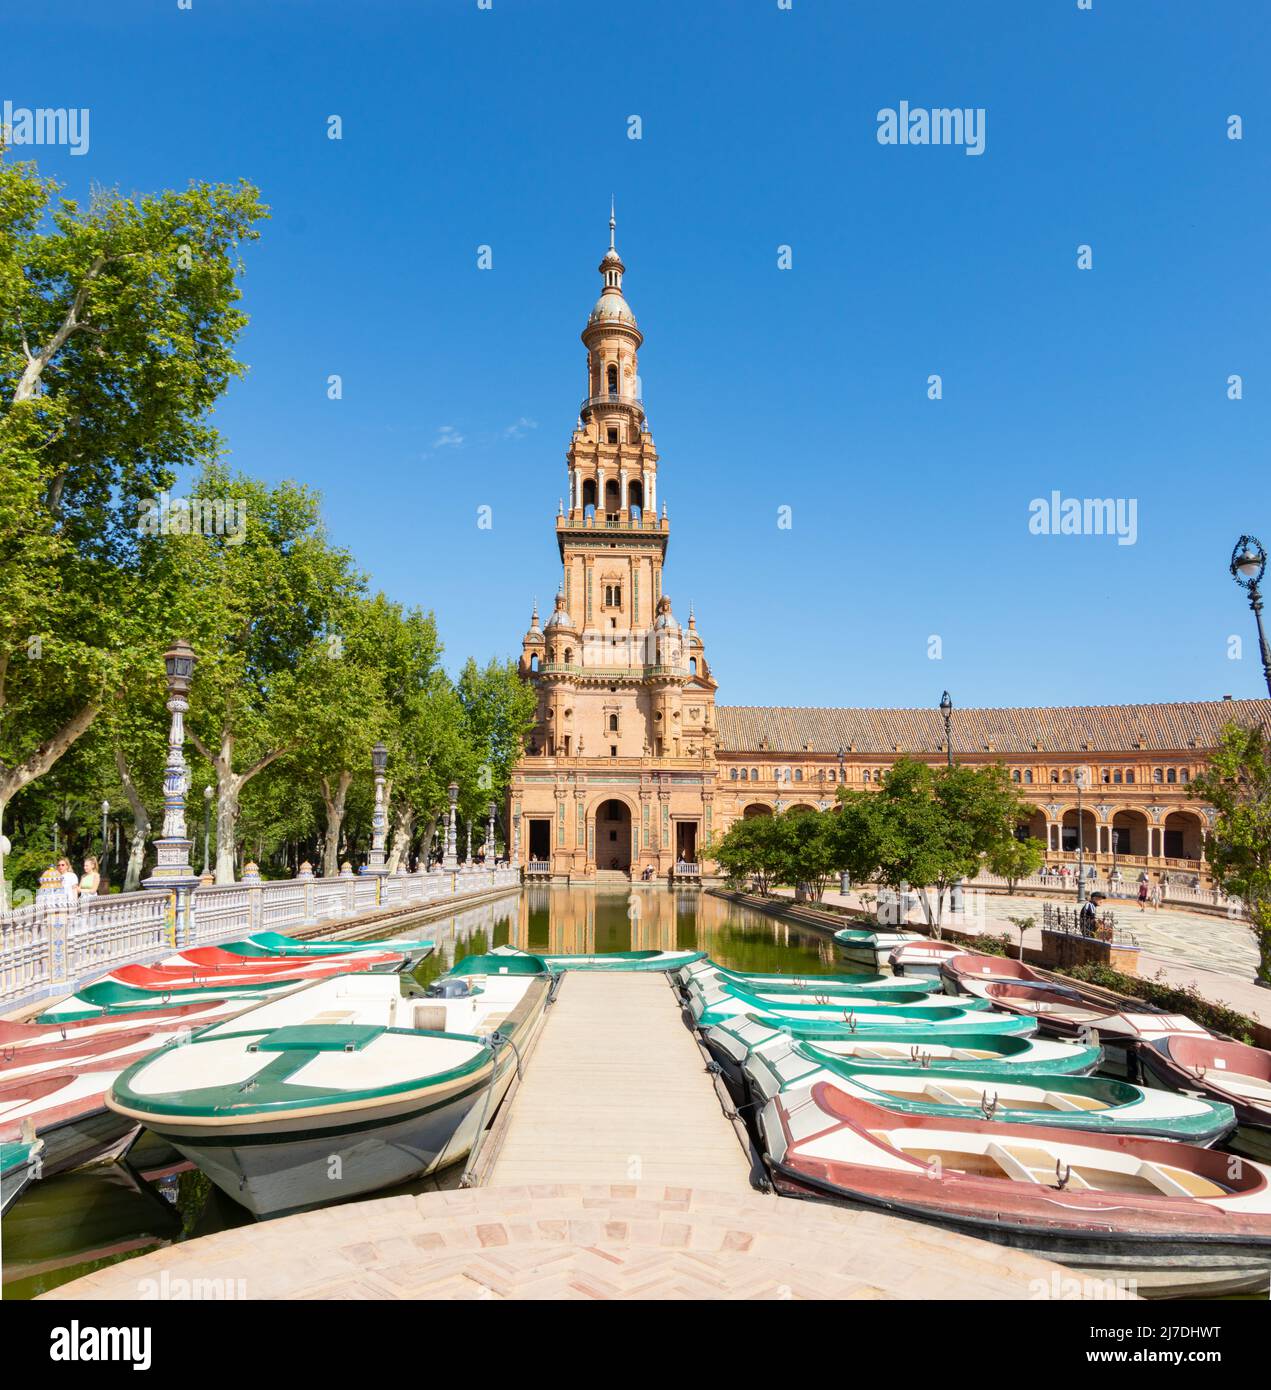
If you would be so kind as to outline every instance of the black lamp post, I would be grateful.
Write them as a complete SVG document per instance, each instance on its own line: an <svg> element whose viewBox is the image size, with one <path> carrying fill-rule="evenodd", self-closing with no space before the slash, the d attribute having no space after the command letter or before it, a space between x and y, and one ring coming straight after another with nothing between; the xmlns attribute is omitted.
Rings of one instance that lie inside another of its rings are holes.
<svg viewBox="0 0 1271 1390"><path fill-rule="evenodd" d="M1072 776L1077 788L1078 814L1078 868L1077 899L1078 903L1084 903L1086 897L1084 867L1084 822L1082 806L1082 792L1085 781L1085 768L1077 768Z"/></svg>
<svg viewBox="0 0 1271 1390"><path fill-rule="evenodd" d="M1256 619L1260 657L1269 694L1271 694L1271 648L1269 648L1262 621L1262 598L1259 587L1266 565L1266 551L1256 537L1242 534L1233 551L1229 568L1235 582L1249 593L1249 602Z"/></svg>
<svg viewBox="0 0 1271 1390"><path fill-rule="evenodd" d="M837 751L839 779L840 786L845 784L845 747L840 745ZM842 869L840 876L840 893L844 895L850 892L851 887L850 872Z"/></svg>
<svg viewBox="0 0 1271 1390"><path fill-rule="evenodd" d="M953 768L953 759L951 743L951 720L953 705L949 692L945 690L942 695L939 708L943 717L945 728L945 738L947 758L947 766Z"/></svg>

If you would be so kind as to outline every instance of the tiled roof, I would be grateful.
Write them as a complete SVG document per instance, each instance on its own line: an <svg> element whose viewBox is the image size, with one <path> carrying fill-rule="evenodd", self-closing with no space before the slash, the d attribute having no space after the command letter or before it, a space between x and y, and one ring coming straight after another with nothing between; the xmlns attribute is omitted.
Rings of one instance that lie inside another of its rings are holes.
<svg viewBox="0 0 1271 1390"><path fill-rule="evenodd" d="M1219 730L1226 722L1271 724L1271 699L1098 706L953 709L952 738L954 753L996 752L1019 753L1033 751L1037 744L1043 753L1136 752L1141 741L1147 751L1182 751L1215 747ZM793 755L805 750L833 754L841 747L860 753L928 753L940 750L944 739L944 720L937 708L915 709L717 706L719 752L763 751Z"/></svg>

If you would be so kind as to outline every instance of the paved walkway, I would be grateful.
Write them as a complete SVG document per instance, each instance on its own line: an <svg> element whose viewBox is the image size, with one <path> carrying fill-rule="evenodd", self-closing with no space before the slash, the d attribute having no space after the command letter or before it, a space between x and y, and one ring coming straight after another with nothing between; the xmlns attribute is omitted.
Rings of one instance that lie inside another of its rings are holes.
<svg viewBox="0 0 1271 1390"><path fill-rule="evenodd" d="M250 1299L537 1299L570 1300L899 1299L946 1298L985 1300L1079 1297L1081 1282L1072 1272L1033 1256L887 1216L734 1191L724 1193L655 1184L566 1184L481 1188L360 1202L230 1230L96 1271L45 1296L56 1300L139 1300L161 1296Z"/></svg>
<svg viewBox="0 0 1271 1390"><path fill-rule="evenodd" d="M1114 912L1118 925L1132 932L1141 946L1139 975L1186 987L1194 984L1203 997L1236 1009L1271 1027L1271 992L1254 984L1258 955L1253 934L1246 923L1214 914L1197 913L1168 907L1140 911L1137 901L1110 899L1103 905ZM986 892L983 921L955 922L946 916L946 922L961 931L1006 935L1014 943L1019 934L1009 920L1011 916L1035 916L1040 924L1043 902L1053 900ZM823 901L858 909L863 906L856 895L827 891ZM1025 935L1025 949L1042 949L1040 928ZM911 922L922 921L920 907L908 914ZM793 897L791 890L779 889L778 893Z"/></svg>
<svg viewBox="0 0 1271 1390"><path fill-rule="evenodd" d="M567 973L506 1118L506 1132L488 1180L490 1187L556 1182L661 1182L725 1192L750 1192L749 1162L734 1130L724 1116L702 1056L663 973Z"/></svg>

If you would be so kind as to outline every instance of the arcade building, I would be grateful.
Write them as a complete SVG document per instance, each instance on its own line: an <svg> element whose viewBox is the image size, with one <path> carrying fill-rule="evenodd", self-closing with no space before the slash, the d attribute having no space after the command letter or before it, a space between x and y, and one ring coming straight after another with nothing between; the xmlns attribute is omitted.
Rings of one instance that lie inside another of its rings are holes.
<svg viewBox="0 0 1271 1390"><path fill-rule="evenodd" d="M639 394L638 355L644 339L625 295L612 215L609 246L599 266L603 288L583 331L589 378L568 451L568 487L554 523L562 574L553 609L542 622L536 606L522 644L520 672L538 691L537 721L510 786L511 855L529 876L579 884L712 876L711 845L739 817L832 807L839 787L870 788L902 756L946 761L945 722L940 710L730 706L717 704L717 686L693 612L681 625L663 581L671 524L658 502L659 458ZM1003 763L1033 809L1027 831L1047 845L1050 865L1076 861L1078 841L1101 873L1193 875L1208 884L1204 848L1213 812L1187 795L1224 723L1271 720L1271 700L1225 699L1184 703L954 710L950 721L952 753L960 764Z"/></svg>

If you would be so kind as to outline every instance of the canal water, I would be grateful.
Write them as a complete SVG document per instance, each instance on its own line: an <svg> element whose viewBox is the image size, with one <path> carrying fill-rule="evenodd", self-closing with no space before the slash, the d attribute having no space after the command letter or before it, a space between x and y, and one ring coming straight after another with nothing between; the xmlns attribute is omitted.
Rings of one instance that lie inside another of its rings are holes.
<svg viewBox="0 0 1271 1390"><path fill-rule="evenodd" d="M424 935L437 942L437 950L418 967L414 978L425 984L448 970L457 959L505 944L552 954L675 949L703 950L720 963L739 970L807 975L852 971L837 957L830 939L697 890L669 891L664 885L606 889L552 887L532 886L505 899L418 924L403 920L395 931L404 936ZM96 1269L172 1243L250 1222L253 1218L171 1150L143 1134L125 1163L106 1164L32 1183L0 1222L0 1258L5 1299L28 1299ZM398 1190L408 1192L457 1185L462 1163L445 1173Z"/></svg>

